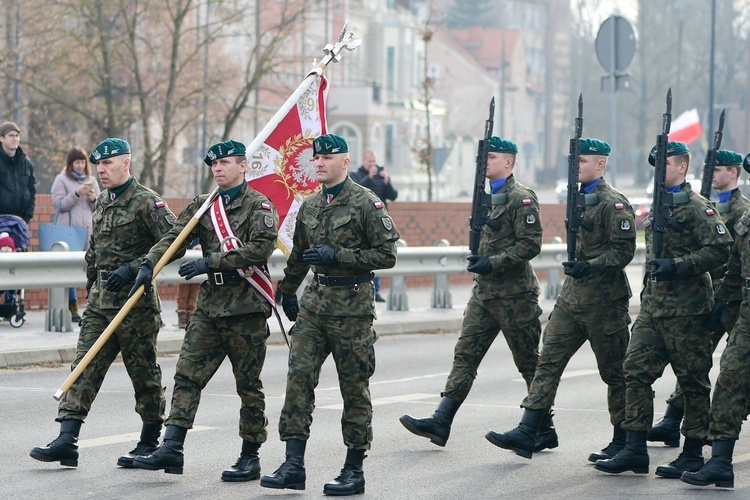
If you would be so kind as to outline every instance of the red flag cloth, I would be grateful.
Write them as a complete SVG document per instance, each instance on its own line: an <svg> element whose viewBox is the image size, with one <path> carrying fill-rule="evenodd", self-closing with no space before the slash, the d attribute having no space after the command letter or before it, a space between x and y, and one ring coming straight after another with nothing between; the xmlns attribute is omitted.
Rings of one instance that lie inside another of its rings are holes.
<svg viewBox="0 0 750 500"><path fill-rule="evenodd" d="M328 83L322 72L319 78L315 79L308 90L303 93L298 101L249 160L250 163L246 173L249 186L265 195L274 203L279 215L279 238L276 244L288 258L291 251L297 213L305 197L315 192L319 187L313 161L313 139L327 133L325 105Z"/></svg>
<svg viewBox="0 0 750 500"><path fill-rule="evenodd" d="M694 141L703 135L702 125L700 121L697 109L693 108L679 115L671 124L671 130L668 136L669 141L679 141L688 144Z"/></svg>

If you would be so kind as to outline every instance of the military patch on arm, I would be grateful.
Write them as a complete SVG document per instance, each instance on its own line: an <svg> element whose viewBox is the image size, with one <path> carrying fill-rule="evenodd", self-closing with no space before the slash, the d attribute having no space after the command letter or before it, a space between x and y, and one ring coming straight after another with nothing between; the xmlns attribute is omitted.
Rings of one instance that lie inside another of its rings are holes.
<svg viewBox="0 0 750 500"><path fill-rule="evenodd" d="M159 209L164 208L166 205L164 201L162 200L156 200L155 203L156 208Z"/></svg>
<svg viewBox="0 0 750 500"><path fill-rule="evenodd" d="M714 209L710 208L706 208L705 211L705 213L709 216L714 216L715 214L716 213ZM723 234L722 232L721 234Z"/></svg>
<svg viewBox="0 0 750 500"><path fill-rule="evenodd" d="M623 231L630 231L631 227L630 221L626 219L620 221L620 229Z"/></svg>
<svg viewBox="0 0 750 500"><path fill-rule="evenodd" d="M383 224L383 225L387 231L391 231L393 228L393 223L390 217L382 217L381 220Z"/></svg>
<svg viewBox="0 0 750 500"><path fill-rule="evenodd" d="M270 229L274 227L275 223L275 222L272 216L268 215L264 215L263 221L265 226Z"/></svg>
<svg viewBox="0 0 750 500"><path fill-rule="evenodd" d="M261 204L261 208L267 210L271 210L271 205L268 203L262 202Z"/></svg>
<svg viewBox="0 0 750 500"><path fill-rule="evenodd" d="M376 209L380 209L384 208L384 204L380 201L374 201L373 204Z"/></svg>
<svg viewBox="0 0 750 500"><path fill-rule="evenodd" d="M525 198L523 199L522 200L522 204L526 206L526 205L530 205L532 204L532 200L529 198Z"/></svg>
<svg viewBox="0 0 750 500"><path fill-rule="evenodd" d="M723 224L716 224L715 227L717 234L721 235L725 235L726 234L726 230Z"/></svg>
<svg viewBox="0 0 750 500"><path fill-rule="evenodd" d="M535 224L536 220L537 220L535 214L527 214L525 218L525 221L527 225L531 225Z"/></svg>
<svg viewBox="0 0 750 500"><path fill-rule="evenodd" d="M173 213L169 213L164 216L164 217L168 224L172 225L173 226L176 222L177 218Z"/></svg>

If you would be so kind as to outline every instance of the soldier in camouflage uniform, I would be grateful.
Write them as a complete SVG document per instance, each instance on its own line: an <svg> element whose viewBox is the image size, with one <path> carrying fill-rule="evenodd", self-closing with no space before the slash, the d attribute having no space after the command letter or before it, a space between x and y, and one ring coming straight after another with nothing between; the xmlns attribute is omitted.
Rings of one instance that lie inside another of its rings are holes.
<svg viewBox="0 0 750 500"><path fill-rule="evenodd" d="M608 407L614 434L612 442L599 453L592 453L588 460L613 457L624 445L624 432L620 426L625 416L625 382L622 365L629 339L628 327L630 320L628 309L631 292L624 268L634 258L636 238L633 210L626 197L609 185L603 176L610 150L609 143L587 137L580 141L579 179L585 198L584 216L581 226L582 230L576 242L576 261L562 263L565 274L569 276L564 283L543 335L543 345L536 371L527 396L521 405L525 409L519 426L505 433L488 432L487 439L497 446L514 451L525 458L530 458L537 447L537 430L553 404L563 371L572 356L588 340L596 357L600 376L608 386Z"/></svg>
<svg viewBox="0 0 750 500"><path fill-rule="evenodd" d="M219 196L185 240L184 246L198 237L204 258L182 264L179 274L187 279L206 274L209 280L202 282L194 313L187 325L184 342L176 367L174 391L163 443L152 455L139 457L134 462L135 467L179 474L183 472L183 446L187 431L193 426L202 391L227 356L232 364L238 394L241 400L239 434L243 441L241 453L235 464L223 472L221 478L225 481L249 481L260 477L259 447L267 439L264 392L260 376L266 353L266 340L270 333L267 320L271 313L271 303L243 276L249 276L248 268L263 268L274 250L277 236L278 217L275 208L264 195L248 187L244 176L247 166L245 146L239 142L230 140L212 145L203 161L211 167L219 189ZM148 253L141 264L134 288L141 284L151 286L153 267L207 199L208 195L199 195L181 214L175 226ZM219 226L224 220L240 243L230 247L221 242L232 234L225 234L212 223L212 215L217 217ZM224 214L220 212L219 202L223 204Z"/></svg>
<svg viewBox="0 0 750 500"><path fill-rule="evenodd" d="M716 294L717 301L711 313L712 320L718 320L722 313L721 302L728 303L739 293L743 296L738 319L731 332L726 346L721 357L719 375L716 382L711 407L708 439L712 441L712 458L697 472L685 471L681 477L682 481L695 485L705 486L712 484L722 487L733 487L734 483L732 459L735 442L739 437L742 422L745 418L750 397L750 322L750 301L748 300L750 287L750 239L750 211L746 211L735 227L735 240L724 279ZM749 168L750 154L745 159L744 165Z"/></svg>
<svg viewBox="0 0 750 500"><path fill-rule="evenodd" d="M94 203L93 229L89 248L85 254L88 298L88 305L82 317L76 356L71 368L76 366L112 321L128 298L126 286L134 281L141 257L174 225L175 217L159 194L141 185L130 173L131 156L129 143L121 139L111 138L100 143L90 154L91 163L96 164L99 177L105 190ZM45 447L36 447L30 452L33 458L47 462L60 461L61 465L77 467L77 442L80 428L90 409L111 364L120 353L135 390L136 410L143 422L140 440L135 449L117 460L119 466L131 467L133 458L139 454L152 451L157 447L165 410L165 401L157 355L156 339L161 323L161 304L156 292L140 299L63 397L59 405L57 421L61 422L61 432L58 438Z"/></svg>
<svg viewBox="0 0 750 500"><path fill-rule="evenodd" d="M411 433L428 438L437 446L445 446L455 414L468 395L476 376L479 365L498 334L502 331L518 369L529 387L537 364L541 326L539 318L542 312L538 304L539 284L530 262L541 251L542 229L537 198L532 190L516 181L512 173L518 150L516 143L493 136L490 141L486 173L492 189L492 210L487 223L482 231L478 255L469 257L468 271L475 273L473 291L465 311L460 336L455 347L453 365L437 409L431 417L418 419L404 414L399 420ZM550 415L546 427L546 447L557 446Z"/></svg>
<svg viewBox="0 0 750 500"><path fill-rule="evenodd" d="M708 374L712 364L712 347L710 335L706 334L709 324L713 295L709 271L727 262L732 238L710 202L694 192L685 179L690 163L690 153L685 143L670 141L667 146L665 185L667 191L665 198L670 207L663 239L663 254L655 257L653 249L653 216L645 220L647 266L640 312L635 322L623 366L627 385L625 419L621 425L626 431L626 446L611 459L597 460L596 469L611 473L629 472L648 473L649 459L646 443L647 433L653 420L653 382L661 376L666 365L670 364L682 388L685 406L685 417L682 429L685 439L683 451L675 461L657 468L656 475L678 479L684 471L697 471L703 466L702 445L707 435L710 385Z"/></svg>
<svg viewBox="0 0 750 500"><path fill-rule="evenodd" d="M741 217L750 206L750 201L742 193L738 187L743 160L740 154L730 150L722 149L717 152L712 187L717 190L719 201L716 205L716 209L733 238L735 237L735 226ZM682 392L677 382L674 391L668 399L666 411L664 417L649 431L648 440L653 441L665 442L668 446L679 447L680 435L680 425L684 411ZM710 327L712 334L712 343L715 350L725 333L731 331L737 319L742 299L742 290L737 290L734 295L725 302L718 304L724 310L720 317ZM722 265L710 272L715 292L726 270L726 265Z"/></svg>
<svg viewBox="0 0 750 500"><path fill-rule="evenodd" d="M394 267L396 260L396 245L399 235L383 204L373 192L355 183L347 174L349 162L348 145L344 138L334 133L317 137L313 142L316 177L323 187L304 201L298 213L292 249L279 290L284 311L289 319L296 322L292 329L286 395L279 423L280 439L286 442L286 460L272 475L262 476L261 486L272 488L305 489L304 453L309 435L320 368L330 353L334 357L343 401L342 432L347 451L344 467L337 478L323 487L326 495L346 496L364 492L363 460L372 440L372 408L369 390L369 380L375 369L374 344L377 337L372 325L375 314L373 270ZM295 293L311 267L314 274L313 282L305 288L300 309Z"/></svg>

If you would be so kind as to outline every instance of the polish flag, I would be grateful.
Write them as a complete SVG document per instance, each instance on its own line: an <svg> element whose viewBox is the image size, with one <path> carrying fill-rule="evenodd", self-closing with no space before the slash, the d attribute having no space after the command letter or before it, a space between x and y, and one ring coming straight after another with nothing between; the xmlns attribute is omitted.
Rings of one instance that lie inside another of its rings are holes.
<svg viewBox="0 0 750 500"><path fill-rule="evenodd" d="M293 246L293 238L297 214L305 197L315 192L319 187L313 161L313 139L327 133L325 105L328 83L321 71L318 78L313 79L309 87L256 151L248 159L250 163L245 175L248 185L268 197L276 207L279 217L279 226L277 246L288 257Z"/></svg>
<svg viewBox="0 0 750 500"><path fill-rule="evenodd" d="M703 131L697 109L693 108L684 112L675 119L671 125L671 130L668 136L669 141L678 141L688 144L703 136Z"/></svg>

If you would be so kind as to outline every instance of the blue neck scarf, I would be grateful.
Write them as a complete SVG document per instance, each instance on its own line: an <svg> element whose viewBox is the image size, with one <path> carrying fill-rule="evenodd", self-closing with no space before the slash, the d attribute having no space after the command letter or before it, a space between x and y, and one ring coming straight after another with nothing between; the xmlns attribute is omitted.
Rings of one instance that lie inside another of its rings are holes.
<svg viewBox="0 0 750 500"><path fill-rule="evenodd" d="M506 184L507 180L507 178L501 178L503 179L498 179L490 181L491 190L491 194L495 194Z"/></svg>
<svg viewBox="0 0 750 500"><path fill-rule="evenodd" d="M601 181L603 177L600 177L588 183L582 184L583 190L585 194L589 194Z"/></svg>
<svg viewBox="0 0 750 500"><path fill-rule="evenodd" d="M718 198L720 203L725 203L730 199L732 195L737 189L736 187L736 189L717 193L718 194Z"/></svg>

